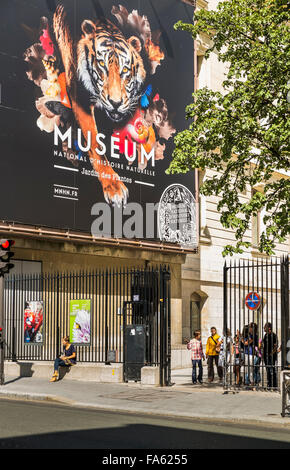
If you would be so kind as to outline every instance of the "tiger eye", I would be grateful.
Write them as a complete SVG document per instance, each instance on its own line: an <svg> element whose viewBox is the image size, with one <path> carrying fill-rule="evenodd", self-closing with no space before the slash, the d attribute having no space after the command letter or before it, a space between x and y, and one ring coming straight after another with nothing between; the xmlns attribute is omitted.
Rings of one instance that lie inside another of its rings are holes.
<svg viewBox="0 0 290 470"><path fill-rule="evenodd" d="M130 70L126 67L123 68L123 73L126 73Z"/></svg>
<svg viewBox="0 0 290 470"><path fill-rule="evenodd" d="M99 60L99 64L103 67L105 66L105 62L101 60L100 62Z"/></svg>

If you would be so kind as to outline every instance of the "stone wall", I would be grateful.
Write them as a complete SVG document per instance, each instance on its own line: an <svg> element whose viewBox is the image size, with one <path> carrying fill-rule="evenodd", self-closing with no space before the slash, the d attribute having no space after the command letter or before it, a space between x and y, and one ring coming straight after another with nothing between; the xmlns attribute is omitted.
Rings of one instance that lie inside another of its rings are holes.
<svg viewBox="0 0 290 470"><path fill-rule="evenodd" d="M152 251L148 250L110 247L69 242L56 242L45 240L29 238L15 237L16 243L13 249L15 253L15 259L30 261L42 261L42 271L45 272L88 271L99 268L123 268L138 267L143 268L146 266L169 265L171 272L171 319L172 345L181 344L182 340L182 301L181 278L181 267L185 260L185 255L181 253L166 253L166 250L162 251Z"/></svg>

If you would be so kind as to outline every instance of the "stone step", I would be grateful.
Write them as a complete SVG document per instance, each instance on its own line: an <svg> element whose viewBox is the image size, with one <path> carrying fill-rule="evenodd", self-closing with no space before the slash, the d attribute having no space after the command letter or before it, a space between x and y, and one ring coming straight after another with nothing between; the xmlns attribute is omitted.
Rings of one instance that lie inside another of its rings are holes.
<svg viewBox="0 0 290 470"><path fill-rule="evenodd" d="M116 364L106 365L102 363L95 364L89 363L76 363L78 364L67 368L62 366L60 369L60 379L65 380L90 381L108 383L119 383L123 382L123 364ZM19 361L17 362L5 362L5 375L12 376L42 378L50 378L53 373L53 362L41 362Z"/></svg>

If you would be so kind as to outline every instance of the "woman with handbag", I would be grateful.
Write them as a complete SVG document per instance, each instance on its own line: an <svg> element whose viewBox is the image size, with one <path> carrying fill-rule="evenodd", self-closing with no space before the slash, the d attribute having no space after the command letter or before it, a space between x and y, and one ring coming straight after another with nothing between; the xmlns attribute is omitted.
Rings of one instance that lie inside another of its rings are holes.
<svg viewBox="0 0 290 470"><path fill-rule="evenodd" d="M213 326L211 329L211 336L208 338L206 348L206 355L208 362L208 382L213 382L214 378L214 364L216 365L217 371L219 377L219 381L222 382L223 374L223 369L218 365L219 360L219 356L221 345L220 341L220 337L217 333L217 329Z"/></svg>

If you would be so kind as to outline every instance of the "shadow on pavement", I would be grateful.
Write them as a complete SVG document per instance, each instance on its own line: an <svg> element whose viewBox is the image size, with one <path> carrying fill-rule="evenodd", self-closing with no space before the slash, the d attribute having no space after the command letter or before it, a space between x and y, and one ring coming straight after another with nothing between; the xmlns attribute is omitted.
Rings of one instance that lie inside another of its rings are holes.
<svg viewBox="0 0 290 470"><path fill-rule="evenodd" d="M34 435L19 437L5 438L0 440L0 449L11 449L15 448L22 449L103 449L216 449L290 449L290 443L271 440L239 436L235 436L228 434L185 429L143 424L126 425L126 426L85 430L78 430Z"/></svg>
<svg viewBox="0 0 290 470"><path fill-rule="evenodd" d="M19 376L6 382L5 380L5 385L7 385L16 382L20 380L24 377L33 377L34 371L32 370L33 362L21 363L23 362L16 361L20 369L19 374Z"/></svg>

